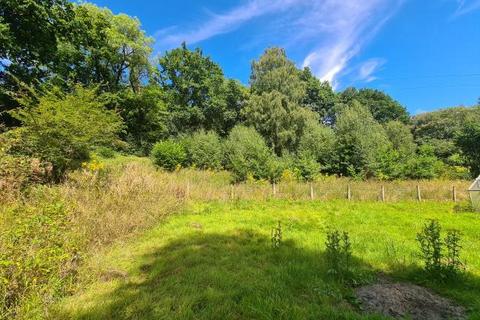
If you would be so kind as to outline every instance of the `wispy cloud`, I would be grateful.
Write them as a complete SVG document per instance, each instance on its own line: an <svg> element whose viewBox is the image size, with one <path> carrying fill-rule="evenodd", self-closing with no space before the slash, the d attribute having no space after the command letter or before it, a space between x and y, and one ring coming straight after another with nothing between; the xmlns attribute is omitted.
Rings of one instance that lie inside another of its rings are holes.
<svg viewBox="0 0 480 320"><path fill-rule="evenodd" d="M358 69L358 80L367 82L371 82L377 79L374 75L375 72L383 66L386 62L386 60L381 58L374 58L366 61L362 63Z"/></svg>
<svg viewBox="0 0 480 320"><path fill-rule="evenodd" d="M178 27L172 27L158 31L155 35L160 46L166 48L173 47L183 42L194 44L222 34L228 33L235 30L243 24L253 19L267 14L276 13L286 10L295 5L306 0L280 0L276 1L260 0L252 0L246 4L235 8L232 10L223 14L210 14L209 20L195 29L195 30L176 33L169 33Z"/></svg>
<svg viewBox="0 0 480 320"><path fill-rule="evenodd" d="M177 32L179 28L165 29L156 33L157 42L160 49L167 49L177 46L184 41L190 44L198 43L216 36L234 31L253 20L268 17L263 25L263 30L259 30L252 37L252 41L261 36L262 32L269 29L269 42L292 48L302 47L306 54L301 65L310 67L316 76L335 85L339 77L346 69L352 58L356 56L376 34L387 20L395 13L404 0L275 0L251 0L244 4L222 14L210 14L207 21L191 30ZM373 74L384 62L373 59L364 63L358 71L363 80L373 79Z"/></svg>
<svg viewBox="0 0 480 320"><path fill-rule="evenodd" d="M453 18L455 18L472 12L478 10L480 10L480 0L456 0L456 1L458 5L456 10L453 15Z"/></svg>

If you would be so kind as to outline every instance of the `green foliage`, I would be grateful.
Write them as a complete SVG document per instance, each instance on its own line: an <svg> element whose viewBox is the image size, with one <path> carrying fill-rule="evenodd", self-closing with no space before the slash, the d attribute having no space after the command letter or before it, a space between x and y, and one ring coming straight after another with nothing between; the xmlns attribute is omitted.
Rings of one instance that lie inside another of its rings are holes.
<svg viewBox="0 0 480 320"><path fill-rule="evenodd" d="M337 97L328 81L321 81L311 73L311 70L307 67L301 72L301 80L305 82L306 90L305 95L302 101L302 105L317 113L324 124L333 125L335 121L335 106L338 101Z"/></svg>
<svg viewBox="0 0 480 320"><path fill-rule="evenodd" d="M414 138L409 127L403 123L399 121L391 121L384 124L385 131L389 139L392 144L393 150L397 151L403 159L407 159L415 153L417 147L414 141Z"/></svg>
<svg viewBox="0 0 480 320"><path fill-rule="evenodd" d="M304 132L299 141L297 150L297 154L301 157L305 158L306 157L313 159L320 164L323 170L327 172L333 172L333 164L335 161L335 132L330 127L320 124L315 119L311 119L306 122Z"/></svg>
<svg viewBox="0 0 480 320"><path fill-rule="evenodd" d="M408 112L401 104L393 99L388 95L381 91L373 89L362 89L358 90L354 88L348 88L340 94L340 99L343 103L350 104L355 100L369 109L375 120L381 123L386 123L390 121L399 121L407 124L410 120Z"/></svg>
<svg viewBox="0 0 480 320"><path fill-rule="evenodd" d="M151 47L152 39L146 36L141 27L139 20L123 14L114 15L109 9L101 8L89 3L84 3L74 6L74 17L67 22L70 32L70 37L64 39L59 45L58 61L55 65L54 72L62 78L88 85L95 83L101 85L102 89L112 92L117 91L124 87L128 86L135 91L139 90L142 80L150 71L149 57L152 51Z"/></svg>
<svg viewBox="0 0 480 320"><path fill-rule="evenodd" d="M339 158L339 172L345 175L364 177L371 177L376 175L380 166L380 159L391 146L387 136L382 126L375 121L368 108L355 101L350 106L346 106L338 115L336 126L336 151Z"/></svg>
<svg viewBox="0 0 480 320"><path fill-rule="evenodd" d="M337 230L327 232L327 238L325 243L326 249L326 260L329 269L328 273L333 275L336 278L343 281L347 280L350 276L351 270L352 254L350 238L348 232L340 232Z"/></svg>
<svg viewBox="0 0 480 320"><path fill-rule="evenodd" d="M184 43L181 47L168 52L160 58L159 82L165 92L168 104L168 109L171 115L171 132L175 134L193 132L201 129L208 130L213 130L220 134L226 134L228 129L232 126L232 119L238 118L238 110L242 105L242 97L236 95L243 91L238 83L225 83L224 75L220 67L209 58L204 56L200 49L190 51ZM233 104L228 106L227 102Z"/></svg>
<svg viewBox="0 0 480 320"><path fill-rule="evenodd" d="M417 154L410 158L406 160L405 171L404 175L408 178L415 179L431 179L437 177L439 173L442 169L443 165L434 154L434 147L427 145L422 145L419 149Z"/></svg>
<svg viewBox="0 0 480 320"><path fill-rule="evenodd" d="M456 137L461 134L466 124L471 123L480 123L480 107L474 107L470 108L464 107L456 107L417 115L413 119L414 126L413 131L417 144L428 144L434 147L435 155L440 159L447 162L447 159L454 154L461 154L462 148L456 142Z"/></svg>
<svg viewBox="0 0 480 320"><path fill-rule="evenodd" d="M35 205L23 205L19 204L6 211L6 215L2 217L2 222L0 236L0 318L5 319L17 318L22 319L39 319L45 317L44 301L54 301L68 292L72 283L75 279L79 258L77 253L78 243L69 225L69 212L56 194L40 193Z"/></svg>
<svg viewBox="0 0 480 320"><path fill-rule="evenodd" d="M298 171L303 181L313 181L319 175L321 167L317 161L311 154L307 153L301 153L296 157L295 167Z"/></svg>
<svg viewBox="0 0 480 320"><path fill-rule="evenodd" d="M122 134L122 138L130 144L134 152L144 155L148 155L154 143L168 137L169 117L166 105L164 101L164 95L162 89L157 85L148 85L135 92L129 89L121 92L117 102L119 113L125 124L126 129Z"/></svg>
<svg viewBox="0 0 480 320"><path fill-rule="evenodd" d="M467 165L470 167L472 175L476 176L480 175L480 124L477 122L468 124L465 127L457 137L457 142L462 151L464 156L465 156Z"/></svg>
<svg viewBox="0 0 480 320"><path fill-rule="evenodd" d="M433 273L437 273L441 272L442 266L442 242L440 233L441 229L439 222L435 220L431 220L428 224L425 225L421 233L417 233L417 240L419 243L423 261L424 261L426 271Z"/></svg>
<svg viewBox="0 0 480 320"><path fill-rule="evenodd" d="M284 49L277 48L271 48L266 50L259 60L253 62L250 80L252 94L248 103L245 107L244 112L246 123L254 127L265 139L268 145L279 155L288 151L292 152L297 148L299 138L303 134L306 122L310 119L316 117L312 112L300 106L305 94L305 84L300 77L300 71L296 69L294 63L287 59Z"/></svg>
<svg viewBox="0 0 480 320"><path fill-rule="evenodd" d="M96 152L94 153L102 158L107 159L115 158L116 152L111 148L103 146L96 148L94 152Z"/></svg>
<svg viewBox="0 0 480 320"><path fill-rule="evenodd" d="M164 140L166 141L157 142L153 147L151 152L151 156L154 163L156 165L167 170L172 171L176 169L184 164L187 158L187 154L185 150L183 145L173 140Z"/></svg>
<svg viewBox="0 0 480 320"><path fill-rule="evenodd" d="M264 53L258 60L253 62L250 78L250 84L252 93L258 95L265 93L277 92L286 97L289 102L297 103L301 102L305 95L305 84L300 77L301 73L296 67L294 63L287 58L285 50L281 48L274 47L266 49Z"/></svg>
<svg viewBox="0 0 480 320"><path fill-rule="evenodd" d="M56 87L31 99L25 96L20 100L24 107L11 113L15 118L21 121L23 126L15 130L21 141L9 152L16 154L30 156L52 164L54 176L58 179L62 177L66 170L78 168L82 162L88 159L90 151L96 146L110 145L116 140L117 134L122 127L122 122L117 114L104 108L104 103L95 88L86 88L77 85L71 93L62 93Z"/></svg>
<svg viewBox="0 0 480 320"><path fill-rule="evenodd" d="M226 163L226 167L232 171L235 182L244 181L250 175L257 179L268 179L270 175L272 166L272 154L261 135L252 128L239 125L233 128L225 143Z"/></svg>
<svg viewBox="0 0 480 320"><path fill-rule="evenodd" d="M224 158L223 147L222 143L218 135L212 131L207 132L203 131L199 131L186 138L184 143L187 153L187 160L189 164L202 169L210 169L217 170L222 168L222 163Z"/></svg>
<svg viewBox="0 0 480 320"><path fill-rule="evenodd" d="M461 239L461 234L456 230L450 230L443 241L441 237L441 226L437 220L431 220L425 224L423 230L417 234L417 240L420 246L421 255L423 260L426 272L431 276L438 280L442 280L457 275L463 266L463 264L460 259L460 253L461 247L460 243Z"/></svg>

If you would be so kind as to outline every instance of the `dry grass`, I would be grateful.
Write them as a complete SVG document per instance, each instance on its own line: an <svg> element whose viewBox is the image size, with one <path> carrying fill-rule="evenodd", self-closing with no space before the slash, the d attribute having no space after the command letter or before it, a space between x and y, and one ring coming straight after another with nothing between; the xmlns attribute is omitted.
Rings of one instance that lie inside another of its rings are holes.
<svg viewBox="0 0 480 320"><path fill-rule="evenodd" d="M346 199L348 186L350 186L352 200L359 201L380 201L382 185L385 191L385 201L391 202L417 200L417 185L419 186L422 200L443 201L453 201L453 195L452 190L455 186L457 201L464 201L469 199L468 192L469 181L459 180L454 181L450 180L392 181L357 181L346 178L326 177L312 183L308 183L292 181L288 182L281 182L277 184L275 198L293 200L309 200L311 196L310 186L312 186L315 200L331 200ZM267 182L248 182L231 186L229 173L225 172L198 171L190 169L184 169L170 174L169 179L185 190L186 196L190 199L196 201L225 201L233 199L244 200L267 200L273 198L273 187Z"/></svg>
<svg viewBox="0 0 480 320"><path fill-rule="evenodd" d="M142 161L135 161L119 165L109 166L103 174L80 171L72 173L65 184L60 187L60 191L73 212L72 224L81 238L86 239L89 247L102 247L120 239L125 238L155 224L162 218L181 209L185 201L185 191L170 178L168 174L158 171L148 164Z"/></svg>

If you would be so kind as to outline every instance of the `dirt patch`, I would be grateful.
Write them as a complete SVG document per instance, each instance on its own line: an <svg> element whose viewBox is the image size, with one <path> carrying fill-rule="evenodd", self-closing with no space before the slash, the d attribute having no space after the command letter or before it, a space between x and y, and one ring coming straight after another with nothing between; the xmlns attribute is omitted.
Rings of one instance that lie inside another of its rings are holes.
<svg viewBox="0 0 480 320"><path fill-rule="evenodd" d="M466 309L447 299L439 296L422 287L416 285L404 283L379 283L362 287L356 290L356 294L363 310L368 313L375 313L399 319L406 318L416 320L429 320L466 319Z"/></svg>
<svg viewBox="0 0 480 320"><path fill-rule="evenodd" d="M127 272L120 270L108 270L101 273L100 278L101 280L106 282L111 281L117 279L125 280L128 276Z"/></svg>

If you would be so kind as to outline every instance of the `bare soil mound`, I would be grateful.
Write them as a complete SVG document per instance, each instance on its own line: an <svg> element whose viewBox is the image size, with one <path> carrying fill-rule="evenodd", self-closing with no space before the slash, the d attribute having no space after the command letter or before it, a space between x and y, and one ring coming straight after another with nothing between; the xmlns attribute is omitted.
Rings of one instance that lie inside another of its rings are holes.
<svg viewBox="0 0 480 320"><path fill-rule="evenodd" d="M356 290L357 297L364 311L370 313L376 313L399 319L406 318L416 320L429 320L466 319L466 309L445 298L439 296L422 287L416 285L403 283L380 283L361 287Z"/></svg>

